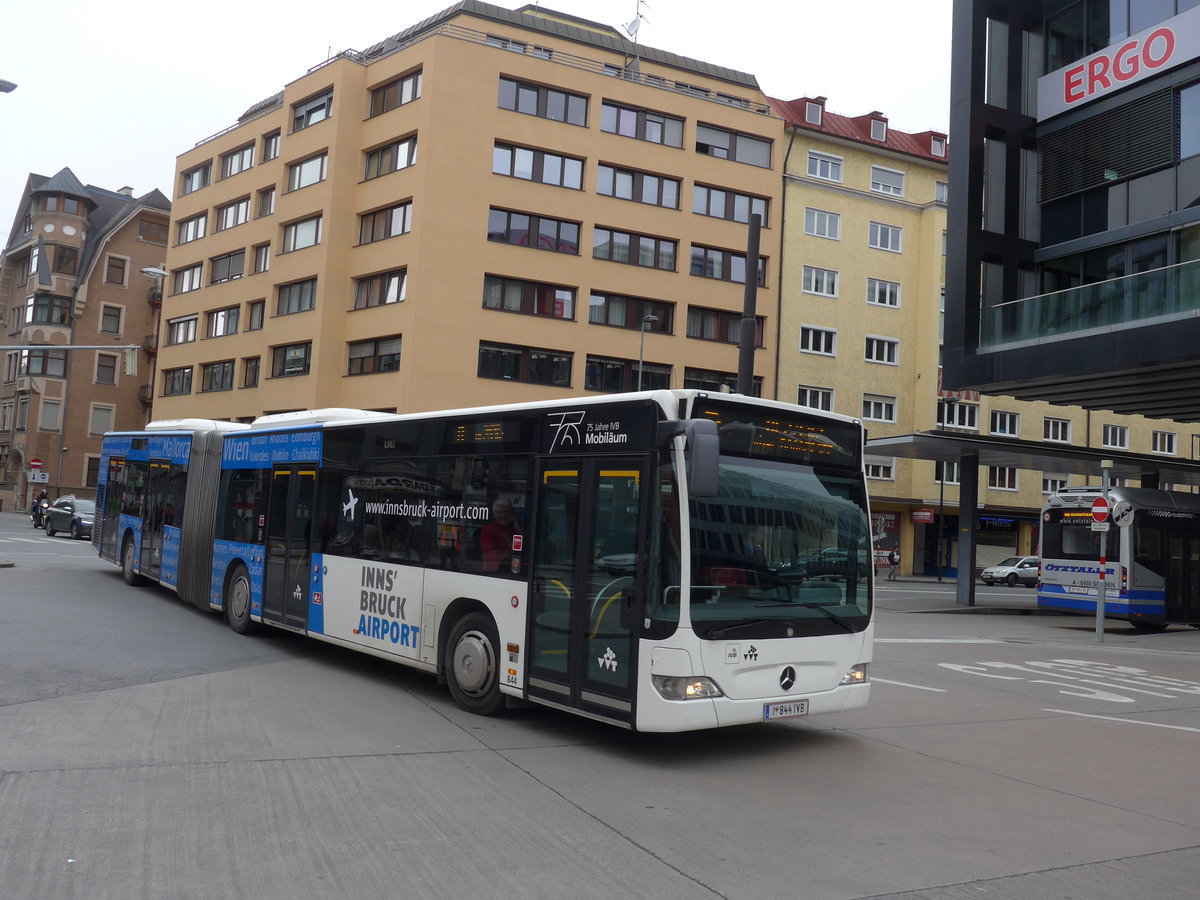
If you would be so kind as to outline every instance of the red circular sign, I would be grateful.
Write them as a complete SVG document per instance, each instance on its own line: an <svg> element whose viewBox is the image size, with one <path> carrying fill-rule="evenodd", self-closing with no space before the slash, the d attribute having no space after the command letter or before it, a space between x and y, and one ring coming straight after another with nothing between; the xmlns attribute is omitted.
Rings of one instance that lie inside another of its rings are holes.
<svg viewBox="0 0 1200 900"><path fill-rule="evenodd" d="M1109 505L1106 499L1102 496L1095 498L1091 508L1091 512L1093 519L1097 522L1104 522L1108 519L1109 513Z"/></svg>
<svg viewBox="0 0 1200 900"><path fill-rule="evenodd" d="M41 458L32 458L29 463L29 467L36 470L41 468L43 464Z"/></svg>

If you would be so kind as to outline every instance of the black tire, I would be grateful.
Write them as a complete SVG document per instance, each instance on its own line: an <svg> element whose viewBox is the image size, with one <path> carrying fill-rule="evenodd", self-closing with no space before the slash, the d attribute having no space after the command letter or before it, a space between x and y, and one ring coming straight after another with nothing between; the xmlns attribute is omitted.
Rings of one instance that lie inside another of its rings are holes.
<svg viewBox="0 0 1200 900"><path fill-rule="evenodd" d="M1160 633L1166 630L1168 626L1166 623L1157 623L1141 621L1131 621L1130 623L1136 632L1149 634L1154 633Z"/></svg>
<svg viewBox="0 0 1200 900"><path fill-rule="evenodd" d="M236 633L244 635L251 634L259 630L260 624L251 619L252 588L248 572L244 566L238 565L227 580L223 598L226 617L231 629Z"/></svg>
<svg viewBox="0 0 1200 900"><path fill-rule="evenodd" d="M1017 582L1017 577L1016 573L1010 573L1006 578L1006 583L1008 587L1015 587Z"/></svg>
<svg viewBox="0 0 1200 900"><path fill-rule="evenodd" d="M71 524L69 532L70 538L73 540L79 540L81 536L77 523L73 521Z"/></svg>
<svg viewBox="0 0 1200 900"><path fill-rule="evenodd" d="M57 532L53 526L48 516L45 521L44 529L47 535L53 537Z"/></svg>
<svg viewBox="0 0 1200 900"><path fill-rule="evenodd" d="M504 698L499 689L499 677L501 666L498 634L493 620L486 613L474 612L459 619L452 628L447 645L446 676L451 696L462 709L479 715L488 716L498 713L504 706Z"/></svg>
<svg viewBox="0 0 1200 900"><path fill-rule="evenodd" d="M127 585L134 586L145 584L145 578L135 571L135 548L132 536L126 536L122 546L121 562L122 574Z"/></svg>

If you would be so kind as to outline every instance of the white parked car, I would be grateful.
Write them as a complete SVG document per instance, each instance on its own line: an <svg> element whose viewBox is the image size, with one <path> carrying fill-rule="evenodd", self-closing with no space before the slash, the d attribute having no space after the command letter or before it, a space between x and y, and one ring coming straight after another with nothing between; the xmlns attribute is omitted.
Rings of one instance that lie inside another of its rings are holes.
<svg viewBox="0 0 1200 900"><path fill-rule="evenodd" d="M1031 556L1019 556L1008 558L992 566L985 568L980 575L984 584L1004 583L1011 587L1019 583L1027 587L1033 587L1037 585L1039 569L1039 558Z"/></svg>

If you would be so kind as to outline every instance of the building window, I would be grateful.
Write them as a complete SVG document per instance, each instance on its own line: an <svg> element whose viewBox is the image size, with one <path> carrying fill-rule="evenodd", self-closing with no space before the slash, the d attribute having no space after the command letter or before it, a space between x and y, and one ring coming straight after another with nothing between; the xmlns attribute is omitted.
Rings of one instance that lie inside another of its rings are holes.
<svg viewBox="0 0 1200 900"><path fill-rule="evenodd" d="M869 246L873 248L898 253L902 252L902 228L871 221L869 225Z"/></svg>
<svg viewBox="0 0 1200 900"><path fill-rule="evenodd" d="M222 177L227 178L253 167L254 145L250 144L222 156L221 161Z"/></svg>
<svg viewBox="0 0 1200 900"><path fill-rule="evenodd" d="M738 383L738 374L713 370L707 370L691 367L685 367L683 385L684 389L693 389L714 392L736 392ZM762 380L761 376L755 376L751 386L751 396L762 397Z"/></svg>
<svg viewBox="0 0 1200 900"><path fill-rule="evenodd" d="M286 226L284 230L283 252L290 252L320 244L321 236L322 216L318 215Z"/></svg>
<svg viewBox="0 0 1200 900"><path fill-rule="evenodd" d="M934 481L939 483L952 484L960 484L960 464L957 462L943 462L937 461L935 465Z"/></svg>
<svg viewBox="0 0 1200 900"><path fill-rule="evenodd" d="M64 377L66 368L66 351L36 348L21 351L21 360L19 370L20 376L37 376Z"/></svg>
<svg viewBox="0 0 1200 900"><path fill-rule="evenodd" d="M235 334L238 332L238 326L240 309L237 305L207 313L207 322L206 335L210 338Z"/></svg>
<svg viewBox="0 0 1200 900"><path fill-rule="evenodd" d="M238 250L236 252L213 258L210 262L211 283L215 284L240 278L244 275L245 255L245 250Z"/></svg>
<svg viewBox="0 0 1200 900"><path fill-rule="evenodd" d="M167 320L167 346L191 342L196 340L198 316L193 314L188 316Z"/></svg>
<svg viewBox="0 0 1200 900"><path fill-rule="evenodd" d="M54 247L53 273L73 276L77 273L78 249L70 246L58 245Z"/></svg>
<svg viewBox="0 0 1200 900"><path fill-rule="evenodd" d="M407 278L405 269L400 269L358 279L356 285L354 309L362 309L406 301Z"/></svg>
<svg viewBox="0 0 1200 900"><path fill-rule="evenodd" d="M890 459L882 460L868 459L864 459L865 476L869 479L882 480L886 480L890 481L894 480L894 460Z"/></svg>
<svg viewBox="0 0 1200 900"><path fill-rule="evenodd" d="M693 244L691 248L691 264L690 273L695 276L710 278L738 283L745 283L746 254ZM760 256L756 283L760 286L765 286L766 259Z"/></svg>
<svg viewBox="0 0 1200 900"><path fill-rule="evenodd" d="M687 310L686 336L692 338L738 344L740 339L743 314L691 306ZM755 318L755 347L764 347L764 318L760 316Z"/></svg>
<svg viewBox="0 0 1200 900"><path fill-rule="evenodd" d="M844 159L841 157L809 150L807 161L807 174L811 177L839 183L843 182L843 171Z"/></svg>
<svg viewBox="0 0 1200 900"><path fill-rule="evenodd" d="M43 397L41 404L41 411L38 423L39 430L50 431L61 431L61 415L62 401Z"/></svg>
<svg viewBox="0 0 1200 900"><path fill-rule="evenodd" d="M265 316L265 300L260 299L247 303L247 320L246 331L262 330Z"/></svg>
<svg viewBox="0 0 1200 900"><path fill-rule="evenodd" d="M649 333L673 334L673 305L669 303L619 295L593 292L589 299L589 323L635 330L645 329ZM647 321L647 317L653 317L653 321Z"/></svg>
<svg viewBox="0 0 1200 900"><path fill-rule="evenodd" d="M721 188L695 184L693 194L693 213L744 223L748 223L752 214L759 214L761 226L766 227L767 221L768 199L753 196Z"/></svg>
<svg viewBox="0 0 1200 900"><path fill-rule="evenodd" d="M205 237L207 224L207 213L202 213L179 222L177 226L177 244L184 244Z"/></svg>
<svg viewBox="0 0 1200 900"><path fill-rule="evenodd" d="M945 156L946 148L946 142L945 138L938 136L933 136L931 139L931 153L936 156L943 157Z"/></svg>
<svg viewBox="0 0 1200 900"><path fill-rule="evenodd" d="M408 167L416 163L417 155L417 136L413 135L365 153L365 180L370 180Z"/></svg>
<svg viewBox="0 0 1200 900"><path fill-rule="evenodd" d="M797 405L827 411L833 411L833 389L802 385L798 385L797 392Z"/></svg>
<svg viewBox="0 0 1200 900"><path fill-rule="evenodd" d="M697 127L695 150L699 153L767 168L771 166L771 150L772 144L770 140L699 123Z"/></svg>
<svg viewBox="0 0 1200 900"><path fill-rule="evenodd" d="M311 341L272 348L272 377L288 377L308 374L310 365L311 347Z"/></svg>
<svg viewBox="0 0 1200 900"><path fill-rule="evenodd" d="M812 208L805 208L805 234L835 240L840 240L840 214Z"/></svg>
<svg viewBox="0 0 1200 900"><path fill-rule="evenodd" d="M208 392L232 390L234 374L234 360L203 364L201 370L202 377L201 392Z"/></svg>
<svg viewBox="0 0 1200 900"><path fill-rule="evenodd" d="M669 177L606 165L598 165L597 170L597 194L604 195L674 209L679 209L680 181Z"/></svg>
<svg viewBox="0 0 1200 900"><path fill-rule="evenodd" d="M116 377L118 356L116 354L98 353L97 356L94 377L95 384L116 385Z"/></svg>
<svg viewBox="0 0 1200 900"><path fill-rule="evenodd" d="M348 348L348 375L352 376L384 372L394 372L399 370L401 350L401 336L392 336L387 338L349 343Z"/></svg>
<svg viewBox="0 0 1200 900"><path fill-rule="evenodd" d="M645 362L594 356L589 355L586 359L584 388L588 390L615 393L631 391L639 389L647 390L670 389L671 366Z"/></svg>
<svg viewBox="0 0 1200 900"><path fill-rule="evenodd" d="M553 386L570 387L572 354L565 352L480 342L477 375L481 378L490 378Z"/></svg>
<svg viewBox="0 0 1200 900"><path fill-rule="evenodd" d="M417 99L421 96L422 81L422 72L418 70L396 79L371 91L371 106L370 115L374 117Z"/></svg>
<svg viewBox="0 0 1200 900"><path fill-rule="evenodd" d="M676 241L628 232L617 231L606 228L596 227L593 231L593 258L628 263L671 271L675 271L678 245Z"/></svg>
<svg viewBox="0 0 1200 900"><path fill-rule="evenodd" d="M1125 450L1128 449L1128 426L1104 424L1102 434L1102 446L1109 448Z"/></svg>
<svg viewBox="0 0 1200 900"><path fill-rule="evenodd" d="M1152 452L1169 455L1176 455L1176 433L1157 430L1152 432Z"/></svg>
<svg viewBox="0 0 1200 900"><path fill-rule="evenodd" d="M892 423L896 422L896 398L891 396L864 394L862 405L862 417L869 420Z"/></svg>
<svg viewBox="0 0 1200 900"><path fill-rule="evenodd" d="M887 121L880 119L872 119L871 124L871 139L882 142L887 140Z"/></svg>
<svg viewBox="0 0 1200 900"><path fill-rule="evenodd" d="M103 333L112 334L120 334L121 330L122 312L122 308L108 305L102 305L101 310L99 330Z"/></svg>
<svg viewBox="0 0 1200 900"><path fill-rule="evenodd" d="M292 132L298 131L324 120L332 114L333 90L331 88L307 100L293 105L293 115Z"/></svg>
<svg viewBox="0 0 1200 900"><path fill-rule="evenodd" d="M257 387L259 383L260 373L260 357L251 357L243 359L243 378L242 387L249 388Z"/></svg>
<svg viewBox="0 0 1200 900"><path fill-rule="evenodd" d="M894 170L878 166L872 166L870 188L874 192L900 197L904 197L904 185L905 175L902 171Z"/></svg>
<svg viewBox="0 0 1200 900"><path fill-rule="evenodd" d="M139 239L148 242L162 244L166 245L169 235L169 228L167 222L157 222L143 219L139 221Z"/></svg>
<svg viewBox="0 0 1200 900"><path fill-rule="evenodd" d="M246 197L217 209L217 218L216 231L222 231L244 223L249 220L250 198Z"/></svg>
<svg viewBox="0 0 1200 900"><path fill-rule="evenodd" d="M1042 486L1041 490L1043 494L1050 494L1055 493L1067 487L1068 483L1068 476L1064 475L1044 474L1042 480Z"/></svg>
<svg viewBox="0 0 1200 900"><path fill-rule="evenodd" d="M492 173L578 190L582 188L583 160L543 151L499 143L494 145Z"/></svg>
<svg viewBox="0 0 1200 900"><path fill-rule="evenodd" d="M674 147L683 147L683 119L634 107L620 105L610 101L603 101L601 112L601 131Z"/></svg>
<svg viewBox="0 0 1200 900"><path fill-rule="evenodd" d="M562 90L501 77L499 81L498 104L499 108L581 126L587 125L587 97L566 92Z"/></svg>
<svg viewBox="0 0 1200 900"><path fill-rule="evenodd" d="M1049 441L1067 443L1071 442L1071 420L1046 417L1044 420L1044 428L1043 439Z"/></svg>
<svg viewBox="0 0 1200 900"><path fill-rule="evenodd" d="M163 396L169 396L191 394L193 370L191 366L178 368L166 369L163 373Z"/></svg>
<svg viewBox="0 0 1200 900"><path fill-rule="evenodd" d="M943 181L935 181L935 202L948 203L948 183Z"/></svg>
<svg viewBox="0 0 1200 900"><path fill-rule="evenodd" d="M290 284L280 286L278 294L277 315L287 315L315 309L315 293L317 280L314 278Z"/></svg>
<svg viewBox="0 0 1200 900"><path fill-rule="evenodd" d="M199 263L176 271L174 277L174 294L180 294L199 289L202 285L202 275L203 265Z"/></svg>
<svg viewBox="0 0 1200 900"><path fill-rule="evenodd" d="M838 275L836 271L805 265L803 269L802 288L804 292L829 297L838 297Z"/></svg>
<svg viewBox="0 0 1200 900"><path fill-rule="evenodd" d="M257 215L259 218L273 214L275 211L276 190L274 186L261 190L258 195L258 210Z"/></svg>
<svg viewBox="0 0 1200 900"><path fill-rule="evenodd" d="M412 225L412 203L410 201L360 216L360 244L366 244L409 232Z"/></svg>
<svg viewBox="0 0 1200 900"><path fill-rule="evenodd" d="M865 361L894 365L898 365L898 349L899 341L880 337L866 336L865 341Z"/></svg>
<svg viewBox="0 0 1200 900"><path fill-rule="evenodd" d="M1018 484L1018 471L1015 467L997 466L988 466L988 486L993 489L1013 491L1017 490Z"/></svg>
<svg viewBox="0 0 1200 900"><path fill-rule="evenodd" d="M270 244L262 244L253 248L254 250L254 273L256 274L268 271L270 267L271 253L271 248Z"/></svg>
<svg viewBox="0 0 1200 900"><path fill-rule="evenodd" d="M43 294L36 294L26 299L24 324L45 324L66 325L70 324L73 304L69 298Z"/></svg>
<svg viewBox="0 0 1200 900"><path fill-rule="evenodd" d="M967 403L952 400L944 399L938 401L938 425L944 427L969 429L978 430L978 414L979 408L977 404Z"/></svg>
<svg viewBox="0 0 1200 900"><path fill-rule="evenodd" d="M327 176L328 153L322 153L306 160L289 165L288 191L293 191L325 180Z"/></svg>
<svg viewBox="0 0 1200 900"><path fill-rule="evenodd" d="M812 326L802 326L800 334L800 351L805 352L832 356L836 355L836 331Z"/></svg>
<svg viewBox="0 0 1200 900"><path fill-rule="evenodd" d="M180 195L186 195L209 185L211 180L211 160L184 172L181 175Z"/></svg>
<svg viewBox="0 0 1200 900"><path fill-rule="evenodd" d="M263 136L262 140L263 144L262 158L264 162L272 160L279 156L280 148L280 132L276 131Z"/></svg>
<svg viewBox="0 0 1200 900"><path fill-rule="evenodd" d="M113 430L113 426L115 414L115 406L93 404L90 411L89 422L89 433L93 435L102 435L107 432Z"/></svg>
<svg viewBox="0 0 1200 900"><path fill-rule="evenodd" d="M125 258L113 256L108 256L106 260L105 283L110 284L125 285L128 262Z"/></svg>
<svg viewBox="0 0 1200 900"><path fill-rule="evenodd" d="M899 283L887 281L875 278L867 278L867 303L874 305L896 308L900 306L900 293L901 287Z"/></svg>
<svg viewBox="0 0 1200 900"><path fill-rule="evenodd" d="M574 319L575 289L560 286L486 275L484 281L483 308L509 311L538 316L566 319Z"/></svg>
<svg viewBox="0 0 1200 900"><path fill-rule="evenodd" d="M561 253L578 254L580 224L539 215L534 215L493 207L489 212L487 240Z"/></svg>
<svg viewBox="0 0 1200 900"><path fill-rule="evenodd" d="M1015 437L1019 436L1019 414L1014 412L992 411L990 415L990 430L992 434L1011 436Z"/></svg>

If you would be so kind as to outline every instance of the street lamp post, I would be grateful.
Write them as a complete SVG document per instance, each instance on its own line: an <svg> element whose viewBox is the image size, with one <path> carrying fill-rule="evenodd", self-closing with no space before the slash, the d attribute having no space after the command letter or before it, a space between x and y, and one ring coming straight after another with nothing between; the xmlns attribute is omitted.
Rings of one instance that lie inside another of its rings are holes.
<svg viewBox="0 0 1200 900"><path fill-rule="evenodd" d="M641 320L638 369L637 382L637 390L641 391L642 387L644 360L644 339L647 325L651 325L658 321L658 317L652 314L648 314L643 316Z"/></svg>

